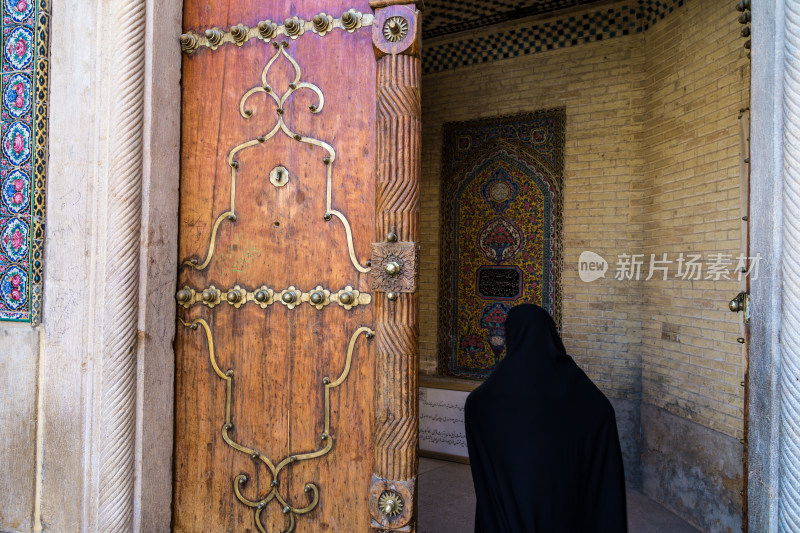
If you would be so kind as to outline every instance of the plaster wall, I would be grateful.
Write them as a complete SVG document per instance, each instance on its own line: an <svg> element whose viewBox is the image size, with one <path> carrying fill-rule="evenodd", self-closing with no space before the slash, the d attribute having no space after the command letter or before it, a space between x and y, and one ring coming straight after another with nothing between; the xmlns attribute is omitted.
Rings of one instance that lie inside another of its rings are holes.
<svg viewBox="0 0 800 533"><path fill-rule="evenodd" d="M11 467L3 470L9 477L2 485L12 489L2 491L0 527L3 531L26 532L50 529L77 530L81 519L81 501L76 495L84 496L84 462L82 458L84 394L83 386L87 368L86 323L76 317L86 317L85 297L90 290L90 241L86 218L90 210L93 167L91 159L96 135L92 106L96 77L92 41L97 36L94 28L84 22L94 19L97 7L88 2L53 1L51 30L50 129L48 188L48 215L46 235L43 325L33 330L29 326L2 324L0 330L15 345L2 345L15 356L1 358L14 382L8 388L10 401L0 404L3 421L14 419L14 424L2 423L4 443L8 439L14 444L1 447ZM48 382L55 385L47 395L39 395L41 384ZM67 143L55 141L60 131ZM89 102L86 106L74 106L75 101ZM83 128L74 128L74 124L83 122ZM81 110L89 116L80 117ZM42 519L42 507L47 518Z"/></svg>
<svg viewBox="0 0 800 533"><path fill-rule="evenodd" d="M784 116L783 98L786 85L794 86L794 78L784 76L786 31L785 26L786 15L784 1L769 0L753 4L753 30L751 158L752 162L750 208L752 215L750 225L751 253L758 253L773 259L766 262L759 277L751 282L751 313L748 378L750 389L748 399L748 531L776 531L779 526L780 481L779 466L781 456L792 450L791 443L781 442L780 433L782 396L777 386L782 374L782 360L785 350L781 341L782 308L784 291L780 259L783 254L784 202L784 138L792 134L800 125ZM784 126L788 120L789 130Z"/></svg>
<svg viewBox="0 0 800 533"><path fill-rule="evenodd" d="M0 464L4 465L0 472L0 485L3 489L0 493L0 531L14 531L27 532L32 530L34 510L34 485L36 466L36 428L37 366L39 331L23 324L5 324L0 327L0 375L2 379L2 390L6 391L3 402L0 402Z"/></svg>
<svg viewBox="0 0 800 533"><path fill-rule="evenodd" d="M741 531L742 515L742 446L736 439L644 402L641 407L642 431L642 491L705 532L734 533Z"/></svg>

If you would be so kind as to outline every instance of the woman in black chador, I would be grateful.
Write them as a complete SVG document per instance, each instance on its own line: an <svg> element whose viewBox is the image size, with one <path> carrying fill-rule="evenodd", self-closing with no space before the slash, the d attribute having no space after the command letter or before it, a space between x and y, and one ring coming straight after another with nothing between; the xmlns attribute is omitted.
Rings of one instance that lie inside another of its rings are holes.
<svg viewBox="0 0 800 533"><path fill-rule="evenodd" d="M475 533L627 533L624 473L613 407L603 394L566 353L553 320L546 311L536 305L524 304L511 309L505 323L507 354L484 383L467 396L465 412L467 441L477 499Z"/></svg>

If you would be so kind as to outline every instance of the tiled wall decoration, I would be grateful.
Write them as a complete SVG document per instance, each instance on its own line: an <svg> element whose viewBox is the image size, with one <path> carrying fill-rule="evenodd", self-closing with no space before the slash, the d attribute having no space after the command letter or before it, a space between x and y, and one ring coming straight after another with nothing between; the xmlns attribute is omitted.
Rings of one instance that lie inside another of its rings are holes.
<svg viewBox="0 0 800 533"><path fill-rule="evenodd" d="M667 14L672 13L675 9L684 5L684 0L639 0L640 8L642 15L642 31L645 31L664 18Z"/></svg>
<svg viewBox="0 0 800 533"><path fill-rule="evenodd" d="M466 36L462 39L424 48L423 59L423 73L428 74L459 67L472 65L535 53L644 32L673 10L683 5L685 0L639 0L639 1L607 8L599 9L520 27L477 37Z"/></svg>
<svg viewBox="0 0 800 533"><path fill-rule="evenodd" d="M45 179L47 155L47 113L50 0L3 0L2 7L3 50L0 58L2 106L2 119L0 129L2 156L0 160L0 320L38 324L41 312L45 207Z"/></svg>
<svg viewBox="0 0 800 533"><path fill-rule="evenodd" d="M471 379L485 379L505 354L504 323L509 310L517 304L532 303L545 308L559 324L561 313L563 167L565 110L561 108L518 115L444 124L443 136L440 254L443 260L440 272L439 321L439 372L448 376Z"/></svg>

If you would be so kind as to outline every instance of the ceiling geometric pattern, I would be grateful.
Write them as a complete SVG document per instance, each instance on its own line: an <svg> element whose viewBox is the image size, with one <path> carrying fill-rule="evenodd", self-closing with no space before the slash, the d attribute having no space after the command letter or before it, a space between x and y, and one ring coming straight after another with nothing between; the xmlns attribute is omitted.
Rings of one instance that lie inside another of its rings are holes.
<svg viewBox="0 0 800 533"><path fill-rule="evenodd" d="M564 9L598 2L595 0L522 0L518 1L510 0L426 0L423 18L423 38L430 38L491 25L524 17L552 12Z"/></svg>
<svg viewBox="0 0 800 533"><path fill-rule="evenodd" d="M594 3L579 12L571 12L502 29L496 28L490 33L475 34L471 32L463 33L451 40L426 46L422 55L423 73L430 74L446 70L531 54L593 42L606 40L644 32L684 4L686 0L633 0L611 4L606 2Z"/></svg>

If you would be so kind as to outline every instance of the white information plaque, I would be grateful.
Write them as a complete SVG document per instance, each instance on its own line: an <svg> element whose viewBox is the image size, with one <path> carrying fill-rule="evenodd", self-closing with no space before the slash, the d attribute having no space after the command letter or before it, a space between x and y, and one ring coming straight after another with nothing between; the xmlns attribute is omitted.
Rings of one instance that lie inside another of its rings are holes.
<svg viewBox="0 0 800 533"><path fill-rule="evenodd" d="M464 405L469 391L453 390L420 386L419 391L419 445L420 455L424 457L440 458L462 462L468 462L468 454L464 424Z"/></svg>

